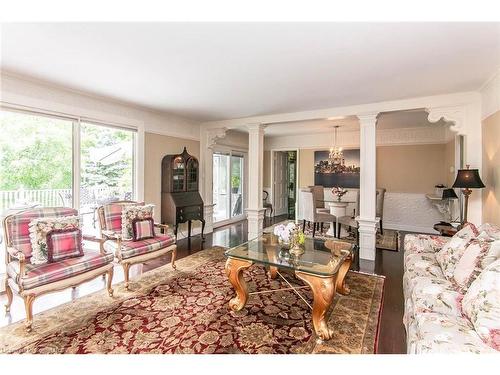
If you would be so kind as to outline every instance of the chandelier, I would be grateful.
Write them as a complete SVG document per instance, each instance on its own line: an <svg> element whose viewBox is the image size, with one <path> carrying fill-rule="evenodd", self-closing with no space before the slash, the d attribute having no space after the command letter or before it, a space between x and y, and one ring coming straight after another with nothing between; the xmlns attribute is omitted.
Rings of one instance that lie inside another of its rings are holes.
<svg viewBox="0 0 500 375"><path fill-rule="evenodd" d="M328 159L328 169L330 169L331 173L342 173L348 169L345 165L345 160L344 155L342 149L337 146L337 131L339 127L337 124L334 128L334 142L333 147L330 148Z"/></svg>

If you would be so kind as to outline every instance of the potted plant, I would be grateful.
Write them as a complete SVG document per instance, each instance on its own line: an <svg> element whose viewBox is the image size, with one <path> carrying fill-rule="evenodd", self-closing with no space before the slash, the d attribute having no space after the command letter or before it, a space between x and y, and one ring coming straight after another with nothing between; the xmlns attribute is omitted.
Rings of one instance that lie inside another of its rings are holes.
<svg viewBox="0 0 500 375"><path fill-rule="evenodd" d="M231 189L233 194L237 194L239 192L240 186L240 177L237 175L233 175L231 178Z"/></svg>

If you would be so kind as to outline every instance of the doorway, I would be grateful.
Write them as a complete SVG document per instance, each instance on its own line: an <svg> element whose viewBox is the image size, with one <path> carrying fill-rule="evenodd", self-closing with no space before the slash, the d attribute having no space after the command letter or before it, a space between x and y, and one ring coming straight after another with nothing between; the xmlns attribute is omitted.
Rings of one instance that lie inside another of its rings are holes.
<svg viewBox="0 0 500 375"><path fill-rule="evenodd" d="M224 223L239 220L244 218L244 180L244 154L234 151L228 151L226 152L215 152L213 156L213 201L214 205L213 218L213 223Z"/></svg>
<svg viewBox="0 0 500 375"><path fill-rule="evenodd" d="M288 219L294 220L296 214L297 192L297 150L285 151L273 151L273 171L272 175L273 179L273 207L276 216L281 215L287 215Z"/></svg>

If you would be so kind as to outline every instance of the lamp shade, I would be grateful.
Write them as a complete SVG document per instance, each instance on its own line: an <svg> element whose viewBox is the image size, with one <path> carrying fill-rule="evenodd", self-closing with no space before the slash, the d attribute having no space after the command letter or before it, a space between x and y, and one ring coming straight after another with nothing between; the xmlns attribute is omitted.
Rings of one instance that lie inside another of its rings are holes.
<svg viewBox="0 0 500 375"><path fill-rule="evenodd" d="M451 189L444 189L442 193L442 199L458 199L458 197L453 189L449 188Z"/></svg>
<svg viewBox="0 0 500 375"><path fill-rule="evenodd" d="M484 188L485 186L482 181L479 175L478 169L459 169L456 179L452 187L455 188Z"/></svg>

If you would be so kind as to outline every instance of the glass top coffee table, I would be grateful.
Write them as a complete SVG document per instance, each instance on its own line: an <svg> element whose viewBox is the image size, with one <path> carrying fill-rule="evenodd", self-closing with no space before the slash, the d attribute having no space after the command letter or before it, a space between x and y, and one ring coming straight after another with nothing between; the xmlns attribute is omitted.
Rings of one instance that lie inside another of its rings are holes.
<svg viewBox="0 0 500 375"><path fill-rule="evenodd" d="M278 244L277 237L270 232L262 236L230 249L225 252L227 259L225 269L230 282L236 291L236 296L229 301L230 310L239 311L244 308L250 294L258 294L258 291L249 294L242 272L254 264L260 264L269 267L269 273L271 278L281 277L290 287L278 290L292 290L297 293L312 310L313 325L316 333L323 341L332 338L332 330L328 328L325 316L331 306L335 293L348 294L349 290L344 280L352 262L355 245L343 241L314 238L306 238L304 246L304 254L297 256L292 255ZM293 271L296 277L306 283L313 293L313 303L312 307L298 291L299 287L292 286L280 273L280 269L285 269Z"/></svg>

